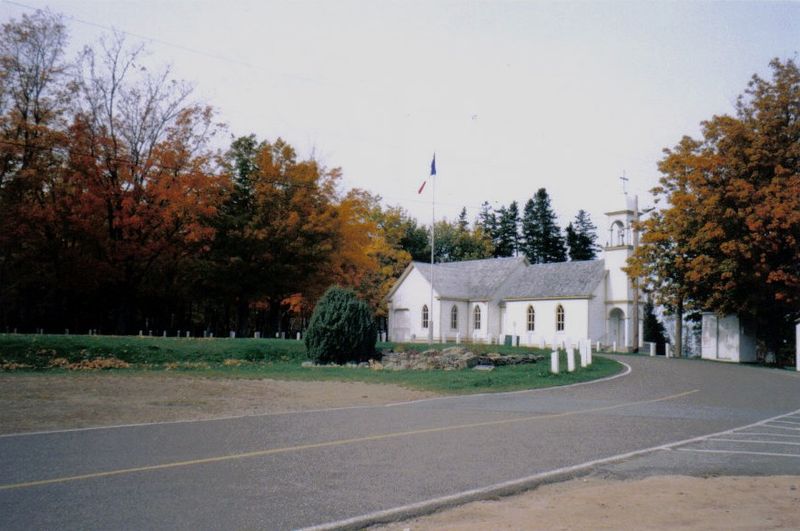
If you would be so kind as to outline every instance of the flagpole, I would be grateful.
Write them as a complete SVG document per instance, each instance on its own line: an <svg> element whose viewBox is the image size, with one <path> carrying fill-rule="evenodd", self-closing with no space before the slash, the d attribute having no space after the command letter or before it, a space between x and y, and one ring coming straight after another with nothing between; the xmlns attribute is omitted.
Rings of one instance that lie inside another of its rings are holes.
<svg viewBox="0 0 800 531"><path fill-rule="evenodd" d="M434 155L431 175L432 183L432 207L431 230L431 261L430 265L431 277L430 302L429 342L429 346L433 344L434 312L434 274L434 260L435 238L435 181L436 177L435 166L435 153ZM441 334L441 321L440 323L440 336Z"/></svg>

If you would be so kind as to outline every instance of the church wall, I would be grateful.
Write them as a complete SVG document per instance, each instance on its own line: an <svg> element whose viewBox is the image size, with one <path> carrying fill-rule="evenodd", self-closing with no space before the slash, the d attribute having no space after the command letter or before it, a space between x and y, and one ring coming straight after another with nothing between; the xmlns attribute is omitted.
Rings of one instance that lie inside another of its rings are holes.
<svg viewBox="0 0 800 531"><path fill-rule="evenodd" d="M554 339L558 342L569 339L576 343L578 339L588 338L589 330L589 299L566 299L558 300L506 301L501 336L508 335L519 335L521 344L537 346L543 337L547 346L552 346ZM559 304L563 306L565 314L564 331L556 331L556 309ZM535 311L535 329L532 333L527 331L527 308L531 304Z"/></svg>
<svg viewBox="0 0 800 531"><path fill-rule="evenodd" d="M428 329L422 327L422 308L424 304L430 306L430 284L416 268L412 268L408 275L392 296L389 311L389 338L393 341L403 341L426 340L428 336ZM437 337L439 333L438 323L439 315L439 304L435 299L433 308L429 308L429 322L434 325L434 336Z"/></svg>
<svg viewBox="0 0 800 531"><path fill-rule="evenodd" d="M595 342L602 341L605 335L606 331L605 321L606 317L606 281L598 282L598 285L593 293L592 299L588 300L588 338Z"/></svg>
<svg viewBox="0 0 800 531"><path fill-rule="evenodd" d="M443 336L446 341L455 341L458 333L462 340L467 337L468 327L471 320L468 319L469 315L469 307L468 302L443 299L441 302L441 317L440 326L436 329L442 331ZM458 320L456 329L451 328L451 310L454 305L458 310ZM439 337L437 332L436 338L438 341Z"/></svg>

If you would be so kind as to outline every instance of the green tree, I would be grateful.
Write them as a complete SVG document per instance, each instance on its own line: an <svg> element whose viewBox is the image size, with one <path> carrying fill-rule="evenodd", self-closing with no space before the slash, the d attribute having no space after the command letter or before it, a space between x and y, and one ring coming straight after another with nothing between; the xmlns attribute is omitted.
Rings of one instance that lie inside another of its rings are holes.
<svg viewBox="0 0 800 531"><path fill-rule="evenodd" d="M654 306L650 297L648 297L645 302L643 310L644 314L643 323L643 341L655 343L662 345L667 342L666 331L664 327L655 314Z"/></svg>
<svg viewBox="0 0 800 531"><path fill-rule="evenodd" d="M318 302L312 315L305 337L305 343L309 357L318 363L340 363L365 361L375 356L375 346L377 338L377 329L374 317L368 305L359 299L353 291L335 286L328 289Z"/></svg>
<svg viewBox="0 0 800 531"><path fill-rule="evenodd" d="M552 208L549 196L544 188L540 188L531 200L526 203L522 221L523 249L528 260L532 263L538 263L561 262L566 261L566 244L556 220L556 215Z"/></svg>
<svg viewBox="0 0 800 531"><path fill-rule="evenodd" d="M498 257L507 257L516 255L518 247L518 233L519 215L517 203L514 200L508 207L502 206L497 213L497 235L494 255Z"/></svg>
<svg viewBox="0 0 800 531"><path fill-rule="evenodd" d="M597 254L597 243L596 226L593 224L589 215L585 210L581 209L576 216L574 223L572 222L566 227L566 244L569 250L569 256L570 260L591 260L596 258Z"/></svg>

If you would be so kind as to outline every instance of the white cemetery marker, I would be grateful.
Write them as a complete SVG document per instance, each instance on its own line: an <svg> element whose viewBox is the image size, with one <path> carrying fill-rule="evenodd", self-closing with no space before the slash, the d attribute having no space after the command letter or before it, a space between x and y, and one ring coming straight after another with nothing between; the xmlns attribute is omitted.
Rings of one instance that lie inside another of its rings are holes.
<svg viewBox="0 0 800 531"><path fill-rule="evenodd" d="M65 329L65 335L69 335L69 329L67 329L69 328Z"/></svg>
<svg viewBox="0 0 800 531"><path fill-rule="evenodd" d="M210 338L213 338L214 337L214 333L212 332L210 332L209 335Z"/></svg>
<svg viewBox="0 0 800 531"><path fill-rule="evenodd" d="M575 354L579 356L580 360L580 367L585 368L587 364L586 363L586 358L585 353L583 348L579 345L575 350Z"/></svg>
<svg viewBox="0 0 800 531"><path fill-rule="evenodd" d="M574 355L573 351L569 350L566 351L567 361L567 368L568 372L574 372L575 370L575 362Z"/></svg>
<svg viewBox="0 0 800 531"><path fill-rule="evenodd" d="M596 351L599 352L601 351L601 347L600 342L598 339L596 347Z"/></svg>
<svg viewBox="0 0 800 531"><path fill-rule="evenodd" d="M186 338L189 338L190 336L190 331L186 331Z"/></svg>
<svg viewBox="0 0 800 531"><path fill-rule="evenodd" d="M167 336L167 332L165 331L163 331L162 337L166 338Z"/></svg>
<svg viewBox="0 0 800 531"><path fill-rule="evenodd" d="M296 339L299 341L301 338L301 333L299 332L297 332Z"/></svg>
<svg viewBox="0 0 800 531"><path fill-rule="evenodd" d="M176 334L176 337L180 338L181 336L181 332L179 329Z"/></svg>
<svg viewBox="0 0 800 531"><path fill-rule="evenodd" d="M650 356L652 357L656 356L656 343L650 343Z"/></svg>
<svg viewBox="0 0 800 531"><path fill-rule="evenodd" d="M143 331L141 330L139 330L139 337L143 337Z"/></svg>
<svg viewBox="0 0 800 531"><path fill-rule="evenodd" d="M456 343L457 345L460 344L460 332L456 334Z"/></svg>
<svg viewBox="0 0 800 531"><path fill-rule="evenodd" d="M259 331L256 331L254 334L254 338L259 339L260 339L261 335Z"/></svg>
<svg viewBox="0 0 800 531"><path fill-rule="evenodd" d="M617 344L615 340L612 344L612 352L616 352L617 350Z"/></svg>
<svg viewBox="0 0 800 531"><path fill-rule="evenodd" d="M559 374L559 355L558 351L553 351L550 356L551 360L551 373L555 374Z"/></svg>
<svg viewBox="0 0 800 531"><path fill-rule="evenodd" d="M587 352L587 362L590 366L593 362L593 358L591 340L587 338L587 346L586 344Z"/></svg>

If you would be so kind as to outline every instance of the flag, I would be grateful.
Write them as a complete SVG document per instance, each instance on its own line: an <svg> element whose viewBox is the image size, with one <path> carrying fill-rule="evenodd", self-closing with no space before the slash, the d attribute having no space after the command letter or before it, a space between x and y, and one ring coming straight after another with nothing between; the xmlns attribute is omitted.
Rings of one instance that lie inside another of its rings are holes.
<svg viewBox="0 0 800 531"><path fill-rule="evenodd" d="M433 158L431 164L430 176L435 176L436 174L435 152ZM426 179L419 188L418 190L418 194L422 193L427 183Z"/></svg>

